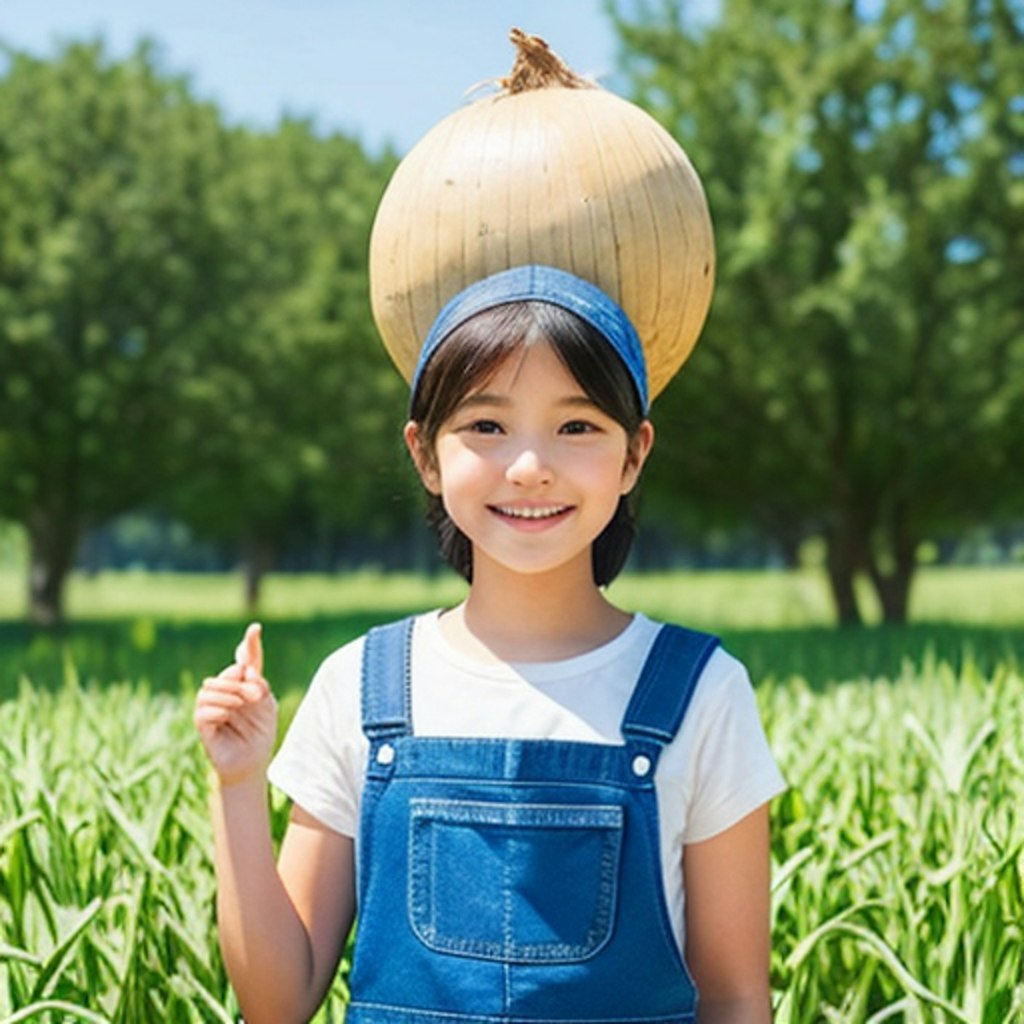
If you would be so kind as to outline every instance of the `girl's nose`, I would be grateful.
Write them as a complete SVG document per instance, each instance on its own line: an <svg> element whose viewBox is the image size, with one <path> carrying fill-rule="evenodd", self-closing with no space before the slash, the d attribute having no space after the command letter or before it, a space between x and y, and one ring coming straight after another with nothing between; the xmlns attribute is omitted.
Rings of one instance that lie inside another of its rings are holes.
<svg viewBox="0 0 1024 1024"><path fill-rule="evenodd" d="M523 486L535 486L550 482L553 477L553 473L539 446L524 446L514 455L507 468L506 475L510 482Z"/></svg>

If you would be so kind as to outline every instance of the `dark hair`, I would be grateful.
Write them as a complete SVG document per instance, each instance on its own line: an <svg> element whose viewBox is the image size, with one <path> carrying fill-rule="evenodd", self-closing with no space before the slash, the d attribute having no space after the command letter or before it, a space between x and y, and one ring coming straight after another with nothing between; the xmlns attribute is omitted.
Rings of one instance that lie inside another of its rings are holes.
<svg viewBox="0 0 1024 1024"><path fill-rule="evenodd" d="M598 330L566 309L541 301L515 301L485 310L456 327L437 349L425 367L411 401L410 418L418 424L420 442L427 457L432 458L439 429L468 394L491 377L511 353L541 341L549 342L556 354L597 407L623 427L631 444L645 419L635 386L625 365ZM626 495L621 496L615 514L591 546L594 582L601 587L611 582L625 564L635 533L634 517ZM428 495L427 519L437 532L441 554L468 582L472 579L472 543L450 519L439 495Z"/></svg>

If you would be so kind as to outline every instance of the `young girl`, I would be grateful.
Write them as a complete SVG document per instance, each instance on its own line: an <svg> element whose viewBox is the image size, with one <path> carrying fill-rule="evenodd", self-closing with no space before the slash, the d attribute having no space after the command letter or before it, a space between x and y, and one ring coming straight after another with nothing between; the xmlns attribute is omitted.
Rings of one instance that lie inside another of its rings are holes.
<svg viewBox="0 0 1024 1024"><path fill-rule="evenodd" d="M249 1024L308 1020L324 997L359 908L348 1024L451 1024L542 1021L760 1024L770 1020L768 802L784 786L765 741L746 671L710 637L619 610L601 590L624 564L633 528L627 500L653 444L643 352L627 315L594 285L550 267L520 267L469 286L443 310L426 341L414 379L406 443L428 493L443 553L470 583L463 603L375 631L331 654L315 676L268 774L294 803L277 864L272 855L265 780L275 734L277 708L263 675L259 626L250 627L231 667L203 683L194 717L219 782L214 802L220 938L228 969Z"/></svg>

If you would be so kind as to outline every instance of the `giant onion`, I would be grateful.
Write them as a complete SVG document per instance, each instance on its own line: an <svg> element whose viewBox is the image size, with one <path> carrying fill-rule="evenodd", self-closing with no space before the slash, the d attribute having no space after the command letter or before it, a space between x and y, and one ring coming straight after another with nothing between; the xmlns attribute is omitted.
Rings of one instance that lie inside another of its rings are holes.
<svg viewBox="0 0 1024 1024"><path fill-rule="evenodd" d="M651 397L659 393L694 348L708 311L713 286L714 253L711 223L701 183L684 151L654 119L638 107L574 75L541 39L512 29L511 37L519 51L512 73L500 82L502 92L469 103L433 127L402 160L384 193L374 222L370 250L371 298L375 320L387 350L406 379L411 379L423 340L443 304L474 281L513 266L534 263L553 265L591 281L620 303L635 325L644 346Z"/></svg>

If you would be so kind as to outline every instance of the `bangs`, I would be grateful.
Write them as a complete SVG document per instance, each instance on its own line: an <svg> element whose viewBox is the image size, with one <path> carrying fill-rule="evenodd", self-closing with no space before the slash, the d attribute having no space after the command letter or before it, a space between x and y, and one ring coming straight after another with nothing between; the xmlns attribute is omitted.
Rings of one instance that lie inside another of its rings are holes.
<svg viewBox="0 0 1024 1024"><path fill-rule="evenodd" d="M623 427L631 437L645 419L636 388L625 364L599 331L569 311L546 302L526 301L493 307L470 318L451 332L428 361L411 402L410 417L419 424L425 440L431 445L441 427L466 397L485 385L509 357L540 342L547 342L595 406Z"/></svg>

